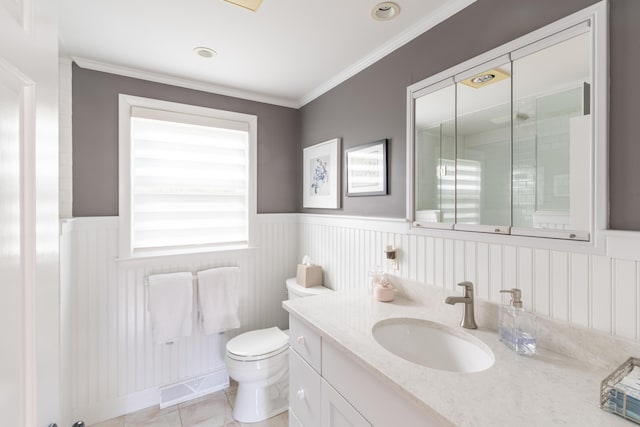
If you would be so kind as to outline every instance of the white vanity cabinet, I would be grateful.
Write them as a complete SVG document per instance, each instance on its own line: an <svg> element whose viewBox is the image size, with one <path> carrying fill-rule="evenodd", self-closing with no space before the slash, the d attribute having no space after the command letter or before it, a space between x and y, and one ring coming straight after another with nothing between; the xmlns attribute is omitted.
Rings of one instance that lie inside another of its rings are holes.
<svg viewBox="0 0 640 427"><path fill-rule="evenodd" d="M370 423L361 415L329 384L321 378L321 365L322 349L321 336L316 333L303 323L292 317L290 321L290 350L289 361L290 367L289 378L290 425L306 427L371 427Z"/></svg>
<svg viewBox="0 0 640 427"><path fill-rule="evenodd" d="M381 427L402 425L430 427L442 425L438 420L397 395L395 390L383 382L353 360L335 345L329 342L297 318L291 314L290 319L290 425L308 427L365 427L374 426Z"/></svg>

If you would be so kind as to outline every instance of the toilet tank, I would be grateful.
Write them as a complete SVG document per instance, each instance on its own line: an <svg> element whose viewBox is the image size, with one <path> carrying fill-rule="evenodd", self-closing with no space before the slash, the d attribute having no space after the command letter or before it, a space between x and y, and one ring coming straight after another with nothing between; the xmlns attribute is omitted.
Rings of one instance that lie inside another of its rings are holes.
<svg viewBox="0 0 640 427"><path fill-rule="evenodd" d="M291 300L298 298L312 296L321 294L329 292L333 292L333 290L329 288L322 286L316 286L307 288L298 284L295 277L286 280L286 284L288 295L288 299Z"/></svg>

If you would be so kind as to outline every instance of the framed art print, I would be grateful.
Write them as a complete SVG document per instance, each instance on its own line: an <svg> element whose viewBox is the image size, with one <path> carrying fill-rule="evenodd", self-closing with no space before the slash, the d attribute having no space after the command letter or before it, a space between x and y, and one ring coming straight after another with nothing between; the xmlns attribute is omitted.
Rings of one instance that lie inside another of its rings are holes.
<svg viewBox="0 0 640 427"><path fill-rule="evenodd" d="M362 196L387 195L387 140L383 139L374 142L358 146L345 150L346 180L346 196Z"/></svg>
<svg viewBox="0 0 640 427"><path fill-rule="evenodd" d="M340 139L336 138L308 147L303 150L303 208L317 208L338 209L340 205Z"/></svg>

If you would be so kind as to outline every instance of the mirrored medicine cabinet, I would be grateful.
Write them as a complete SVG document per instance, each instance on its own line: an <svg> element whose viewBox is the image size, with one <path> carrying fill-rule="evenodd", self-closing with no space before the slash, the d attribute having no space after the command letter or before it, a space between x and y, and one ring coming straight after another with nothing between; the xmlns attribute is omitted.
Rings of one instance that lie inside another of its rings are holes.
<svg viewBox="0 0 640 427"><path fill-rule="evenodd" d="M595 19L603 6L599 4L481 56L409 87L408 98L409 184L411 188L409 206L414 228L433 228L586 241L590 240L594 229L606 227L606 212L601 211L600 205L606 204L606 157L606 54L606 37L597 32L603 24Z"/></svg>

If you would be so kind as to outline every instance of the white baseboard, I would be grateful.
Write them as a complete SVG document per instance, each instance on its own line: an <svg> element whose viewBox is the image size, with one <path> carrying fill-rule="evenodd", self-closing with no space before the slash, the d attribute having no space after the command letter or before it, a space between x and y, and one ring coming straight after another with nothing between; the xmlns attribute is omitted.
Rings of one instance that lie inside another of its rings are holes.
<svg viewBox="0 0 640 427"><path fill-rule="evenodd" d="M187 380L161 387L159 391L160 401L160 408L162 409L222 390L229 387L229 377L226 368L222 367L221 369Z"/></svg>

